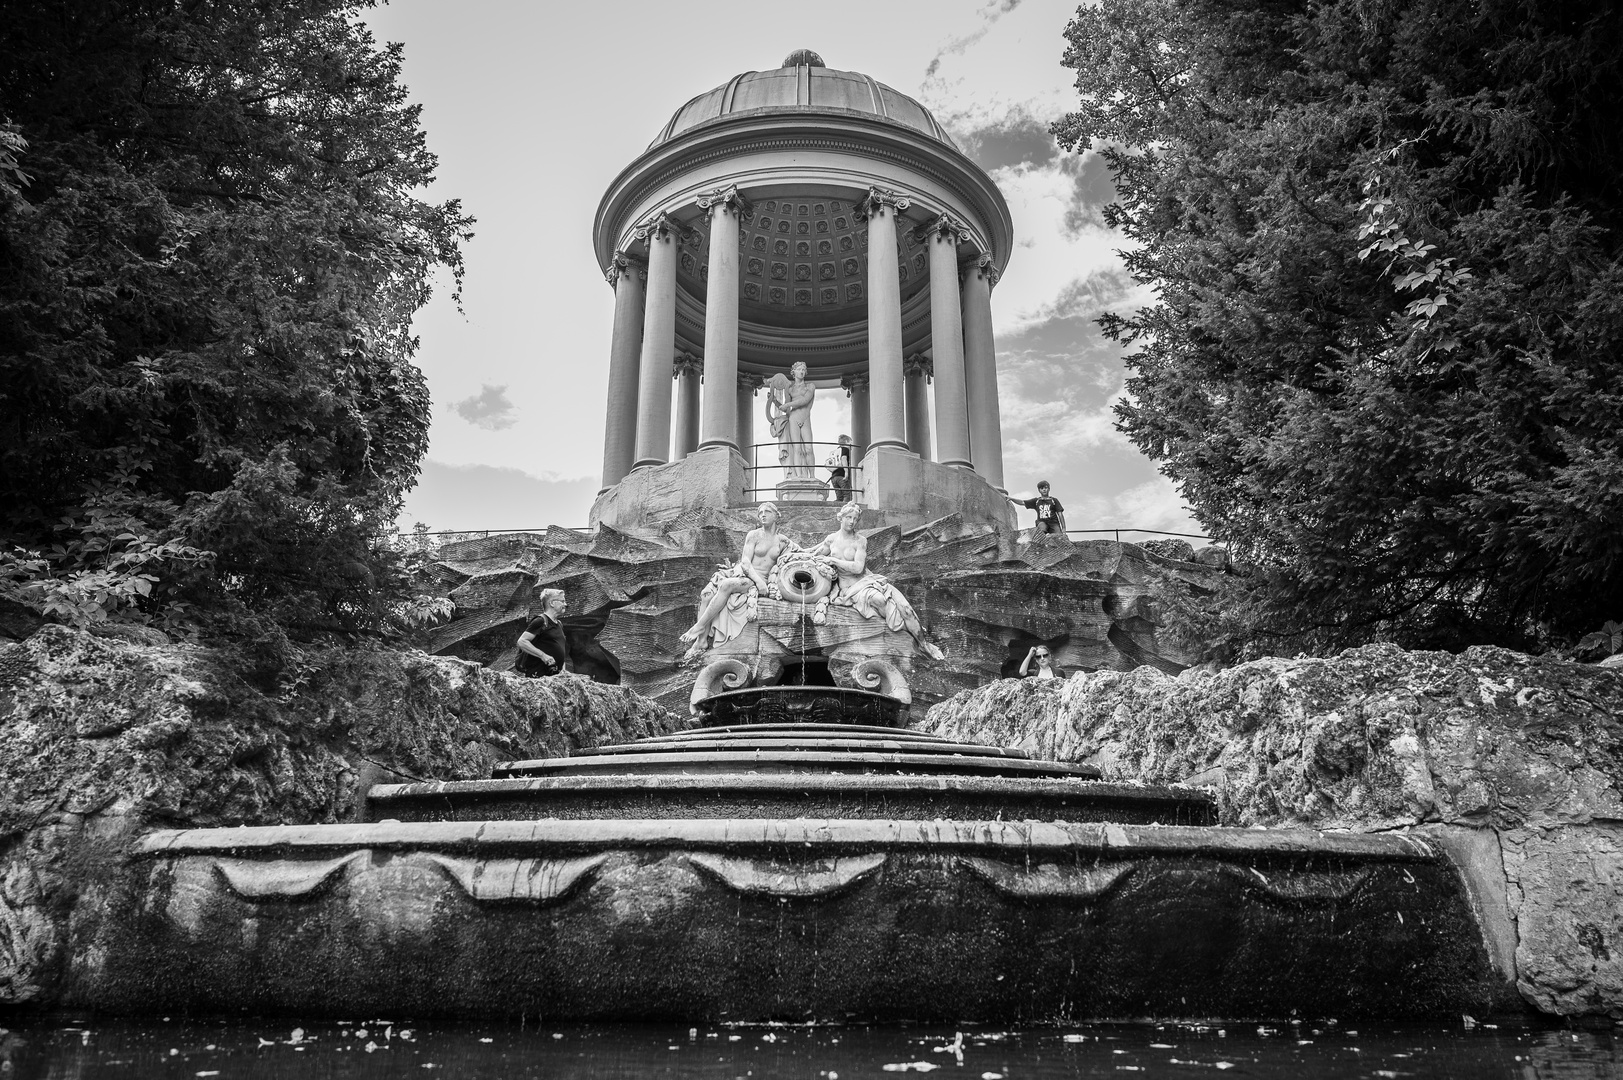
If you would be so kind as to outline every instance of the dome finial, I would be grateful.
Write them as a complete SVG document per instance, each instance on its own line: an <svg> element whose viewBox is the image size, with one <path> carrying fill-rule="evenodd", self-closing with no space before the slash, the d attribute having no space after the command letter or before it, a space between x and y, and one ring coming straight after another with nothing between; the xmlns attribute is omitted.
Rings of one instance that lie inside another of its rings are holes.
<svg viewBox="0 0 1623 1080"><path fill-rule="evenodd" d="M798 49L788 55L780 66L784 68L803 66L814 67L826 67L824 60L817 52L807 49Z"/></svg>

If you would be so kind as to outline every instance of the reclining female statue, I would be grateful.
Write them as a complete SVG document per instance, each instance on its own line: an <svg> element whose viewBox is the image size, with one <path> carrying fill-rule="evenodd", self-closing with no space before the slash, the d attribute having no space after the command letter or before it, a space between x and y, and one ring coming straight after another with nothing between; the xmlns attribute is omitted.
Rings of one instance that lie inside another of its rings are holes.
<svg viewBox="0 0 1623 1080"><path fill-rule="evenodd" d="M936 645L925 640L920 622L912 606L884 576L866 571L867 539L855 532L863 507L859 502L846 502L837 513L840 530L831 534L810 553L837 573L837 586L831 603L853 608L865 618L883 618L888 629L895 631L905 630L914 637L922 651L934 659L943 659L944 655Z"/></svg>
<svg viewBox="0 0 1623 1080"><path fill-rule="evenodd" d="M760 527L751 530L745 538L739 561L719 568L701 592L698 617L693 625L679 637L682 642L692 644L682 658L689 659L701 653L712 644L728 641L736 637L755 616L756 602L761 594L770 592L769 578L781 556L799 547L792 538L778 531L779 511L773 503L762 503L758 511Z"/></svg>

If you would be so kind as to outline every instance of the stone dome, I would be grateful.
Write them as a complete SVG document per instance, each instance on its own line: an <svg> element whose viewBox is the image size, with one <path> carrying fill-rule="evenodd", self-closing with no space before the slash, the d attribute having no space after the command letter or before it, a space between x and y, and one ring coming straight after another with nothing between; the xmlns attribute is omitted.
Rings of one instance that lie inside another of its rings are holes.
<svg viewBox="0 0 1623 1080"><path fill-rule="evenodd" d="M650 145L651 149L693 128L732 116L770 112L795 113L859 113L877 117L919 132L957 149L947 132L919 102L862 73L829 69L816 52L801 48L785 58L783 66L771 71L748 71L703 94L698 95L680 107Z"/></svg>

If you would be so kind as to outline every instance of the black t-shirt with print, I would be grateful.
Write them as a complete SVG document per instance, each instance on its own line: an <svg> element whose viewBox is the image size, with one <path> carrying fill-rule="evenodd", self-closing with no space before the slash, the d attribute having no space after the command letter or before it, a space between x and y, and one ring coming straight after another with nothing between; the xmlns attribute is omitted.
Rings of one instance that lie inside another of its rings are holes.
<svg viewBox="0 0 1623 1080"><path fill-rule="evenodd" d="M1022 501L1024 506L1035 511L1037 518L1037 526L1046 532L1057 533L1061 531L1058 515L1064 512L1064 508L1060 501L1050 496L1039 496L1035 498Z"/></svg>

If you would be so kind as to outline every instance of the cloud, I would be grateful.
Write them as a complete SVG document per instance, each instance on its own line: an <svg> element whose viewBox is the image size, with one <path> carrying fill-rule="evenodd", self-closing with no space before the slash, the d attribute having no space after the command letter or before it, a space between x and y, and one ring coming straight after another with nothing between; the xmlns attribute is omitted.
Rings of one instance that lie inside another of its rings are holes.
<svg viewBox="0 0 1623 1080"><path fill-rule="evenodd" d="M939 69L943 58L948 55L961 55L969 48L984 38L999 18L1019 7L1022 0L990 0L980 12L983 23L980 27L970 33L950 40L939 49L928 65L925 73L927 78L935 76Z"/></svg>
<svg viewBox="0 0 1623 1080"><path fill-rule="evenodd" d="M989 172L1006 167L1022 165L1043 165L1053 161L1060 153L1058 145L1048 130L1048 122L1033 113L1029 105L1019 103L1005 108L988 108L983 103L952 111L937 111L937 117L961 149L979 166Z"/></svg>
<svg viewBox="0 0 1623 1080"><path fill-rule="evenodd" d="M1067 516L1073 527L1120 527L1171 528L1167 521L1185 522L1180 510L1150 501L1147 493L1156 492L1163 503L1176 499L1150 463L1116 427L1115 406L1123 397L1125 372L1119 345L1104 337L1095 319L1105 311L1130 310L1150 300L1150 294L1113 261L1065 281L1051 296L1019 314L1015 329L999 334L999 364L1006 475L1010 483L1029 488L1044 475L1075 501L1077 513ZM1127 490L1143 488L1144 492L1124 502Z"/></svg>
<svg viewBox="0 0 1623 1080"><path fill-rule="evenodd" d="M461 400L450 403L449 408L468 423L487 430L497 431L512 427L516 421L515 408L506 395L506 385L483 384L480 393Z"/></svg>
<svg viewBox="0 0 1623 1080"><path fill-rule="evenodd" d="M1091 321L1107 311L1120 310L1122 306L1133 302L1138 286L1125 269L1117 264L1097 268L1068 282L1049 300L1027 311L1022 317L1026 325L1016 336L1029 335L1056 321Z"/></svg>
<svg viewBox="0 0 1623 1080"><path fill-rule="evenodd" d="M1189 514L1182 496L1170 480L1161 477L1116 494L1112 499L1117 519L1134 527L1200 534L1202 530Z"/></svg>
<svg viewBox="0 0 1623 1080"><path fill-rule="evenodd" d="M401 516L402 526L408 530L413 522L424 522L435 530L544 529L552 523L569 527L585 526L598 486L597 480L539 477L515 468L480 465L453 465L429 459L424 464L417 486L407 494Z"/></svg>
<svg viewBox="0 0 1623 1080"><path fill-rule="evenodd" d="M1081 154L1069 154L1059 159L1060 172L1072 180L1071 197L1064 216L1064 225L1068 234L1079 235L1087 228L1105 229L1103 208L1115 198L1114 185L1105 159L1096 152L1089 151Z"/></svg>

